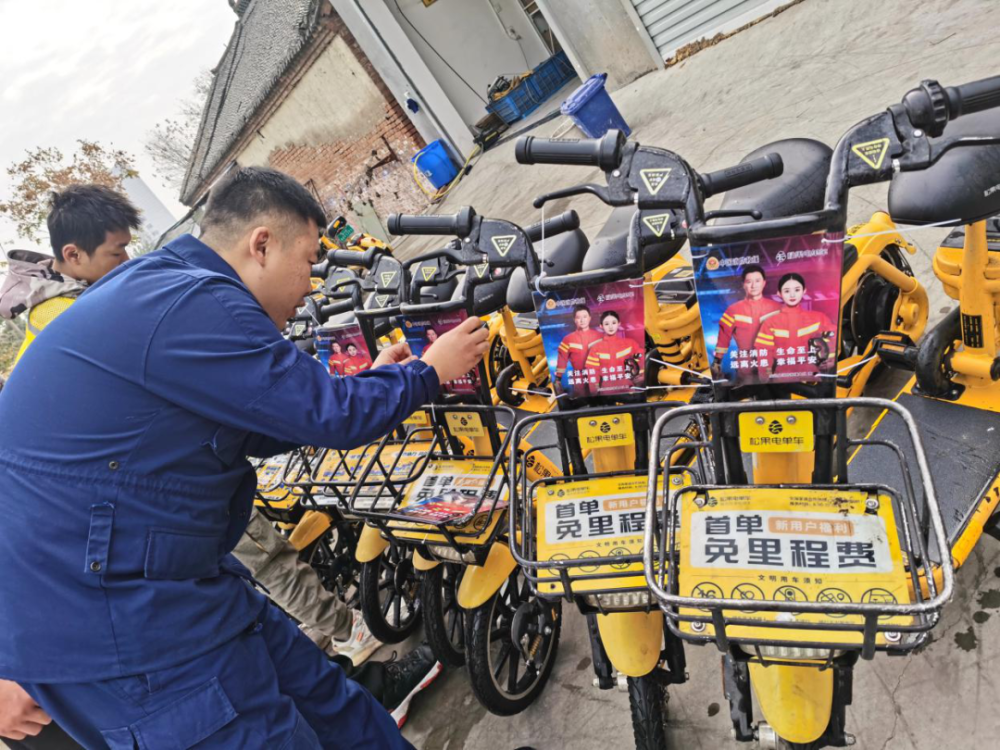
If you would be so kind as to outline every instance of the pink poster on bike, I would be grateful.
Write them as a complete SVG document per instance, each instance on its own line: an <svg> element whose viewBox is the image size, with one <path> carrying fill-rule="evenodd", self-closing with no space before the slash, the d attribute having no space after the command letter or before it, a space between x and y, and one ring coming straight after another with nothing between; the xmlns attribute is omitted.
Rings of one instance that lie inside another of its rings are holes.
<svg viewBox="0 0 1000 750"><path fill-rule="evenodd" d="M714 377L738 385L768 383L813 382L836 375L843 247L843 236L813 234L720 246L692 248L692 258L705 341Z"/></svg>
<svg viewBox="0 0 1000 750"><path fill-rule="evenodd" d="M317 349L330 352L327 362L329 373L334 376L344 377L358 374L371 369L373 362L360 327L357 323L322 328L317 331Z"/></svg>
<svg viewBox="0 0 1000 750"><path fill-rule="evenodd" d="M441 335L461 324L468 317L464 309L454 312L429 314L418 318L406 318L403 323L403 332L412 354L419 358L432 347ZM474 368L461 378L442 384L441 389L443 393L470 395L474 395L478 392L479 384L478 368Z"/></svg>
<svg viewBox="0 0 1000 750"><path fill-rule="evenodd" d="M641 280L624 280L558 292L534 293L534 301L554 392L558 395L566 394L572 398L631 395L641 394L644 382L645 362L645 314Z"/></svg>

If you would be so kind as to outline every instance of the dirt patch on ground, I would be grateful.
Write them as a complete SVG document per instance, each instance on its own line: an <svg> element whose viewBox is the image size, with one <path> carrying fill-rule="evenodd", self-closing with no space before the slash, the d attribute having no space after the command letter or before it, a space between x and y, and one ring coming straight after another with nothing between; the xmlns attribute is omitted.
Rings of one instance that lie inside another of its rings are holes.
<svg viewBox="0 0 1000 750"><path fill-rule="evenodd" d="M799 4L805 0L792 0L790 2L774 10L774 11L728 33L720 33L710 38L704 38L688 44L678 49L676 53L665 61L665 67L670 68L682 62L702 50L713 46L770 18L774 17Z"/></svg>

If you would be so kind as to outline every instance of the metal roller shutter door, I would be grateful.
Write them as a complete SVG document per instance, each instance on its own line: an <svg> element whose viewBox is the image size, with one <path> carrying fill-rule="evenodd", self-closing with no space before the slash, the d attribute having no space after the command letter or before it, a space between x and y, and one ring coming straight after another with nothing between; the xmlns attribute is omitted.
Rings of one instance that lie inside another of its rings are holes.
<svg viewBox="0 0 1000 750"><path fill-rule="evenodd" d="M660 53L665 59L673 55L680 47L702 38L709 38L722 31L730 31L771 11L784 2L772 0L629 0Z"/></svg>

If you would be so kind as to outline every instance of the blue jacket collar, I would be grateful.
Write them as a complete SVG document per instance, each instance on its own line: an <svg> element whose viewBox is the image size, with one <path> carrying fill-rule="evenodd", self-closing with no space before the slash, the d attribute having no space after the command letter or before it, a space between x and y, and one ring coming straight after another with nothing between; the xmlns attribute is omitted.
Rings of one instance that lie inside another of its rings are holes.
<svg viewBox="0 0 1000 750"><path fill-rule="evenodd" d="M196 238L189 234L185 234L167 244L163 249L174 254L192 265L223 274L241 283L242 281L234 269L216 252L210 247Z"/></svg>

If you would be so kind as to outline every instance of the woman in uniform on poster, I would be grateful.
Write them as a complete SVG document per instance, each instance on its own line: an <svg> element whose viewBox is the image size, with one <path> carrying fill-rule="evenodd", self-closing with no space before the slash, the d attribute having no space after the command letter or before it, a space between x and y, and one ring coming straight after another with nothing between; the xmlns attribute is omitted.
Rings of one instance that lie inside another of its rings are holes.
<svg viewBox="0 0 1000 750"><path fill-rule="evenodd" d="M764 354L759 356L758 374L762 383L770 379L806 379L820 372L832 370L836 363L836 347L837 327L826 314L818 310L806 309L801 304L805 296L807 286L803 275L794 272L783 275L779 281L778 290L784 304L779 312L764 322L757 336L755 344L758 351L764 349Z"/></svg>
<svg viewBox="0 0 1000 750"><path fill-rule="evenodd" d="M616 311L607 310L600 316L600 324L605 336L591 347L586 363L588 370L596 371L598 382L598 393L619 393L623 391L630 391L632 387L641 385L642 367L643 347L623 335L619 335L620 317Z"/></svg>

